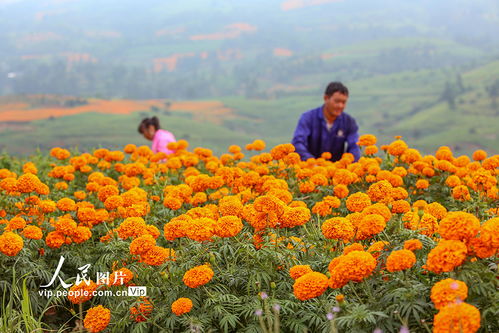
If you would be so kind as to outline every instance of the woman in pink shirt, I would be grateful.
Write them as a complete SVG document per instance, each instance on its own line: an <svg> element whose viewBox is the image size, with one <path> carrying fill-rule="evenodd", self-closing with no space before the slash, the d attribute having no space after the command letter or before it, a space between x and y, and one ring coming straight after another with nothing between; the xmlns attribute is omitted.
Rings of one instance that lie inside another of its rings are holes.
<svg viewBox="0 0 499 333"><path fill-rule="evenodd" d="M177 141L171 132L161 129L158 118L154 116L155 117L150 118L146 118L139 124L138 130L146 139L152 141L152 148L153 153L162 152L168 154L175 153L167 148L168 143Z"/></svg>

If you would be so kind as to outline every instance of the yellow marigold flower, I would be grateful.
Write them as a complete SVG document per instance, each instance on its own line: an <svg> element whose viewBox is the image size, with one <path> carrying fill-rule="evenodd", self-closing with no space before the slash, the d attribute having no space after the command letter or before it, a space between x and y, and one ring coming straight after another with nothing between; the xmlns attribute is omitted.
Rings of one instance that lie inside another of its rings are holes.
<svg viewBox="0 0 499 333"><path fill-rule="evenodd" d="M360 135L358 145L361 146L366 146L375 145L376 143L376 136L375 136L371 134Z"/></svg>
<svg viewBox="0 0 499 333"><path fill-rule="evenodd" d="M305 274L295 280L293 287L293 291L296 298L302 301L317 297L323 294L327 290L328 286L328 278L324 274L317 272L312 272Z"/></svg>
<svg viewBox="0 0 499 333"><path fill-rule="evenodd" d="M90 332L95 333L100 332L106 328L109 324L111 318L111 314L110 310L106 308L99 304L98 306L90 308L87 313L84 319L84 327Z"/></svg>
<svg viewBox="0 0 499 333"><path fill-rule="evenodd" d="M428 256L426 264L426 268L431 271L438 274L444 272L448 272L452 271L456 267L461 265L465 261L467 253L467 248L465 244L459 241L455 240L441 240L435 248L431 250Z"/></svg>
<svg viewBox="0 0 499 333"><path fill-rule="evenodd" d="M347 246L343 249L343 253L341 254L345 255L353 251L364 251L364 247L362 244L358 243L354 243Z"/></svg>
<svg viewBox="0 0 499 333"><path fill-rule="evenodd" d="M468 295L468 288L465 283L461 281L448 278L438 282L432 287L431 292L431 299L437 309L441 309L446 306L464 301Z"/></svg>
<svg viewBox="0 0 499 333"><path fill-rule="evenodd" d="M434 320L433 333L475 333L480 327L480 311L475 307L466 303L460 303L451 305L441 308L439 313L435 315Z"/></svg>
<svg viewBox="0 0 499 333"><path fill-rule="evenodd" d="M175 261L175 252L173 249L160 247L161 246L153 246L150 250L145 253L141 255L141 261L149 265L153 266L157 266L161 265L167 261Z"/></svg>
<svg viewBox="0 0 499 333"><path fill-rule="evenodd" d="M341 217L337 217L326 220L322 225L321 229L324 236L329 239L335 239L339 240L348 241L353 238L354 234L354 228L352 224L348 219Z"/></svg>
<svg viewBox="0 0 499 333"><path fill-rule="evenodd" d="M192 268L185 273L183 277L183 281L185 285L191 288L196 288L200 286L204 285L211 281L214 275L213 270L207 265L203 265Z"/></svg>
<svg viewBox="0 0 499 333"><path fill-rule="evenodd" d="M171 308L172 312L177 316L190 312L193 306L193 305L192 301L188 298L180 298L178 299L172 303Z"/></svg>
<svg viewBox="0 0 499 333"><path fill-rule="evenodd" d="M15 256L23 249L24 243L22 237L13 232L9 231L5 231L0 237L0 252L8 256Z"/></svg>
<svg viewBox="0 0 499 333"><path fill-rule="evenodd" d="M480 223L478 219L473 215L469 213L458 211L460 212L449 212L444 219L440 222L439 228L439 232L442 237L446 239L459 240L464 240L469 239L475 236L478 232L480 227Z"/></svg>
<svg viewBox="0 0 499 333"><path fill-rule="evenodd" d="M93 298L93 292L97 290L98 287L96 283L90 280L89 284L85 281L80 282L77 286L76 284L71 287L68 292L68 300L74 304L81 304Z"/></svg>
<svg viewBox="0 0 499 333"><path fill-rule="evenodd" d="M156 241L154 237L149 234L146 234L141 236L134 239L131 243L129 249L130 249L130 253L134 255L140 255L144 254L154 247L156 245Z"/></svg>
<svg viewBox="0 0 499 333"><path fill-rule="evenodd" d="M412 239L404 242L404 249L412 251L418 250L423 248L422 242L417 239Z"/></svg>
<svg viewBox="0 0 499 333"><path fill-rule="evenodd" d="M386 263L386 267L388 271L392 272L404 270L411 268L416 262L416 258L413 252L409 250L404 249L402 250L392 251L388 257Z"/></svg>
<svg viewBox="0 0 499 333"><path fill-rule="evenodd" d="M313 271L309 265L295 265L290 268L289 273L292 279L295 280L308 273L314 272Z"/></svg>
<svg viewBox="0 0 499 333"><path fill-rule="evenodd" d="M233 237L237 235L243 228L243 224L240 218L236 216L224 216L219 218L215 226L214 232L217 236L222 237Z"/></svg>
<svg viewBox="0 0 499 333"><path fill-rule="evenodd" d="M333 259L329 265L328 269L331 274L329 281L329 286L334 289L343 287L345 285L350 281L359 282L371 275L376 266L376 260L370 253L362 251L353 251L345 255Z"/></svg>
<svg viewBox="0 0 499 333"><path fill-rule="evenodd" d="M370 197L366 194L361 192L357 192L357 193L352 194L347 198L346 202L346 206L349 211L354 212L360 212L365 208L371 205L371 201Z"/></svg>
<svg viewBox="0 0 499 333"><path fill-rule="evenodd" d="M437 202L432 202L434 203L429 204L424 207L424 212L429 214L433 216L439 220L442 220L447 214L447 209L443 206Z"/></svg>

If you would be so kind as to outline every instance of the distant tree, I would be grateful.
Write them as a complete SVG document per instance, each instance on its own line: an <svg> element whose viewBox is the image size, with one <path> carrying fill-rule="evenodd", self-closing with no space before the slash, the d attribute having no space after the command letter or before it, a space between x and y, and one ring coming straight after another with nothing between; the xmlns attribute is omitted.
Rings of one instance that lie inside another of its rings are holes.
<svg viewBox="0 0 499 333"><path fill-rule="evenodd" d="M447 81L443 93L442 91L441 100L442 100L448 103L448 104L451 109L455 109L456 106L455 101L456 95L457 95L455 90L451 84L451 83Z"/></svg>

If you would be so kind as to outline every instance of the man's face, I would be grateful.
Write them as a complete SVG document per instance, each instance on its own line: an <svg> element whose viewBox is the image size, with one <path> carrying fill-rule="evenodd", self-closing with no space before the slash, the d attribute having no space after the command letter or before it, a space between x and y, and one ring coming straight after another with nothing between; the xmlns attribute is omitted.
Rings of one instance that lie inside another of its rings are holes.
<svg viewBox="0 0 499 333"><path fill-rule="evenodd" d="M336 117L340 116L346 106L347 100L348 100L348 96L343 94L339 92L335 92L334 94L330 96L324 95L325 110L327 114L331 117Z"/></svg>

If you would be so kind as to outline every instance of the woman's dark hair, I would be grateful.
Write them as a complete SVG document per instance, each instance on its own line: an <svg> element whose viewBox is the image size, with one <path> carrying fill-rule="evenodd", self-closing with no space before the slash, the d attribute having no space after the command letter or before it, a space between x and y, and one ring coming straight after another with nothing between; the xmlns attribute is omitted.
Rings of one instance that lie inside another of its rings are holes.
<svg viewBox="0 0 499 333"><path fill-rule="evenodd" d="M143 119L138 128L138 132L142 134L144 133L145 129L152 125L155 129L156 130L160 129L159 119L155 116L151 118L147 118Z"/></svg>
<svg viewBox="0 0 499 333"><path fill-rule="evenodd" d="M333 82L329 83L325 91L325 95L330 96L332 96L335 92L339 92L344 95L348 96L349 94L348 88L345 86L340 82Z"/></svg>

